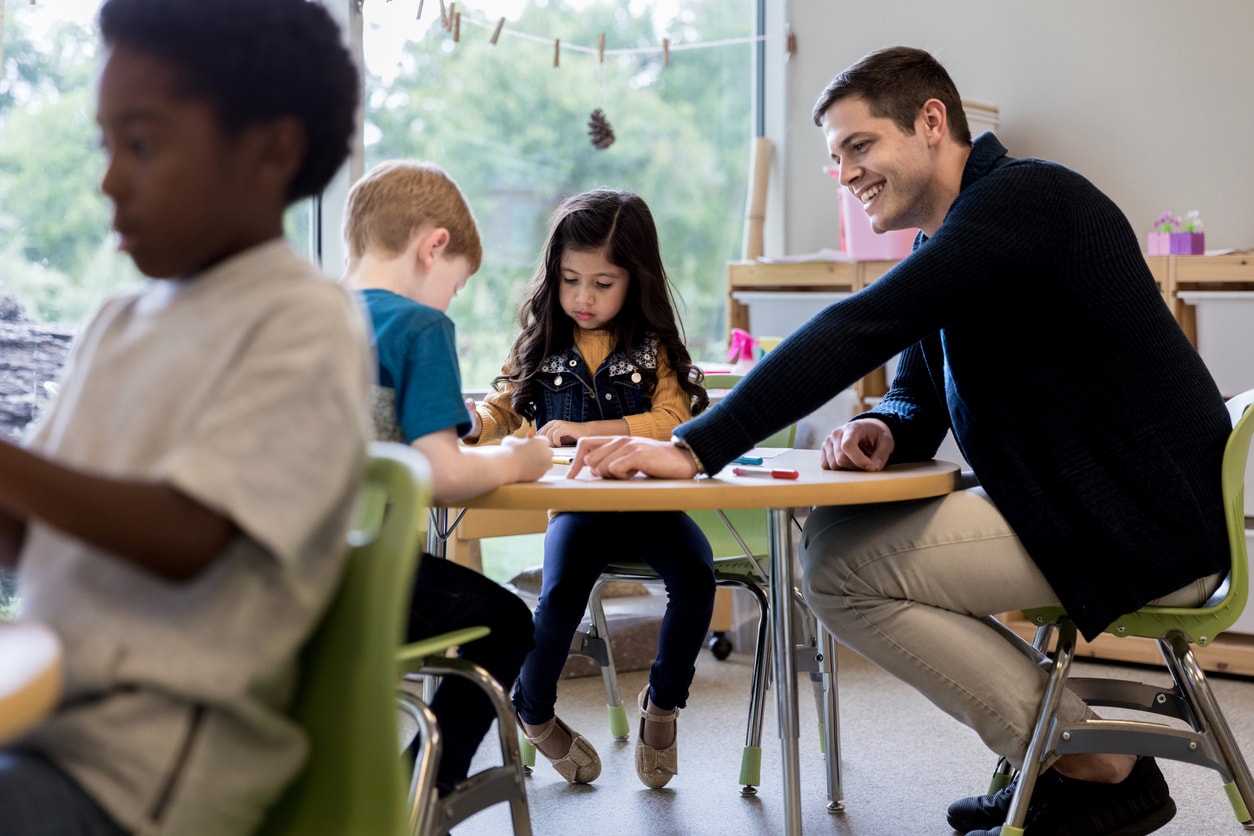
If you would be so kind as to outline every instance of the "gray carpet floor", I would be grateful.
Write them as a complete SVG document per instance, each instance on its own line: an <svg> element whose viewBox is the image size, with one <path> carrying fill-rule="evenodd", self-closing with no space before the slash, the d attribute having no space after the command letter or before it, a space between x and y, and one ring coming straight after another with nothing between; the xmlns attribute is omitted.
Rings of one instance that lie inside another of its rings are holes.
<svg viewBox="0 0 1254 836"><path fill-rule="evenodd" d="M738 836L742 834L775 834L783 832L782 779L772 691L768 700L762 759L762 783L755 797L741 796L738 778L752 659L736 652L723 662L703 651L688 705L678 722L680 773L664 790L645 789L634 773L633 749L639 721L630 712L630 701L647 679L646 671L621 672L620 682L633 728L630 741L617 743L610 737L600 676L565 679L559 684L559 715L596 745L605 768L594 785L568 786L542 758L526 782L534 834L647 834L651 836ZM845 810L828 813L822 754L818 747L816 708L807 677L799 682L801 801L804 833L876 836L883 834L951 834L943 813L951 800L984 791L994 761L974 734L869 662L843 648L839 654L839 692ZM1240 833L1216 773L1191 765L1161 761L1178 808L1177 817L1159 833L1204 836ZM1211 683L1248 760L1254 753L1254 680L1213 675ZM475 815L454 829L456 836L501 836L511 831L505 806L498 805ZM1078 673L1098 675L1118 669L1143 682L1166 681L1154 669L1077 662ZM476 764L496 763L491 752L481 751Z"/></svg>

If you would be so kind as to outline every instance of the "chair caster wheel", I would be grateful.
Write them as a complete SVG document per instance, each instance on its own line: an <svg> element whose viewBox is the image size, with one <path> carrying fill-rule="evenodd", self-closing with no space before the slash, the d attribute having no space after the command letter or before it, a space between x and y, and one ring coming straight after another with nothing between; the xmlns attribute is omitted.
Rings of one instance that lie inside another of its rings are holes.
<svg viewBox="0 0 1254 836"><path fill-rule="evenodd" d="M710 640L708 646L715 658L721 661L727 659L731 653L733 648L731 641L721 632L716 632Z"/></svg>

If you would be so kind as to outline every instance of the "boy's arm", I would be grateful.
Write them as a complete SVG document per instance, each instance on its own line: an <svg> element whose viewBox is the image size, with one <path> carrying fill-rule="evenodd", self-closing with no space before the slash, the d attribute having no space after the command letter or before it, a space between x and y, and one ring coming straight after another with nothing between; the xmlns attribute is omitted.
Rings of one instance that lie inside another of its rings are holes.
<svg viewBox="0 0 1254 836"><path fill-rule="evenodd" d="M506 437L500 446L472 448L462 446L453 427L418 437L411 445L429 460L433 477L433 492L436 500L450 502L482 494L502 485L522 481L534 481L547 473L552 463L552 449L543 438L518 439Z"/></svg>
<svg viewBox="0 0 1254 836"><path fill-rule="evenodd" d="M0 442L0 510L5 518L0 527L6 549L12 532L24 534L23 520L33 518L145 568L159 576L177 581L190 579L219 555L238 531L233 522L167 485L114 479L72 469L7 442Z"/></svg>

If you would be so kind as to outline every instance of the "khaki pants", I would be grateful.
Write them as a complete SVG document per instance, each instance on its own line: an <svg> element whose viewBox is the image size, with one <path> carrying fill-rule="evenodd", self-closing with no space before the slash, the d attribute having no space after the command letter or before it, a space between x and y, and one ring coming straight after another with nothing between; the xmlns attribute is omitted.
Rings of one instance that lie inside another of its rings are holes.
<svg viewBox="0 0 1254 836"><path fill-rule="evenodd" d="M804 594L819 620L842 643L914 687L944 711L976 731L990 749L1020 766L1031 736L1047 678L1046 661L1023 640L982 620L986 615L1059 604L1058 598L982 488L974 487L934 499L900 503L815 509L806 523L801 544ZM1218 583L1218 575L1198 580L1155 603L1190 606L1203 602ZM1087 709L1076 695L1066 692L1059 713L1064 720L1078 720Z"/></svg>

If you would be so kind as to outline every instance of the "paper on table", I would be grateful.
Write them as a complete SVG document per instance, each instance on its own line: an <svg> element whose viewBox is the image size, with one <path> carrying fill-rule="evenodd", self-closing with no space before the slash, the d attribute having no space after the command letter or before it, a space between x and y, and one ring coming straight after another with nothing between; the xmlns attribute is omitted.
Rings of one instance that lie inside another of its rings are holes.
<svg viewBox="0 0 1254 836"><path fill-rule="evenodd" d="M766 460L788 451L793 448L774 448L756 447L742 454L747 457L757 457Z"/></svg>

